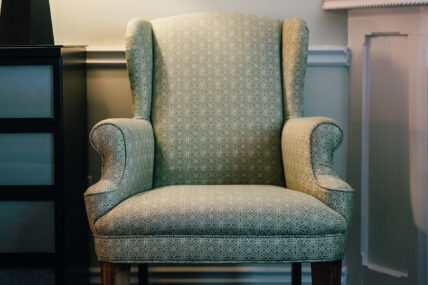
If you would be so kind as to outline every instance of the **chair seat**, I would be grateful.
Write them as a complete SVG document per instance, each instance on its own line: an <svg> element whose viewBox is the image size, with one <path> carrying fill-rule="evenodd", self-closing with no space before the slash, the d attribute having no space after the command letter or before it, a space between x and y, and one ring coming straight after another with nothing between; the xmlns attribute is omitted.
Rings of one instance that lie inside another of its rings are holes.
<svg viewBox="0 0 428 285"><path fill-rule="evenodd" d="M331 209L315 198L304 193L277 186L263 185L179 185L158 188L135 195L123 201L95 222L95 233L99 236L121 236L176 235L190 236L194 235L225 236L297 236L308 235L313 236L346 233L347 223L343 216Z"/></svg>

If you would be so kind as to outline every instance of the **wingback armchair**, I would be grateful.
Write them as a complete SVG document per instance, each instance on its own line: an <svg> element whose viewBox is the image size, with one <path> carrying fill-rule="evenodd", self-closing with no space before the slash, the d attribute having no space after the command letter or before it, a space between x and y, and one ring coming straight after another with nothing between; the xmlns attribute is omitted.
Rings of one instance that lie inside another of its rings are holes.
<svg viewBox="0 0 428 285"><path fill-rule="evenodd" d="M163 263L293 263L293 284L300 284L301 262L312 262L313 284L339 284L353 197L353 189L336 175L332 162L333 153L341 143L342 131L334 120L322 117L303 118L303 89L307 56L308 32L305 22L297 18L281 20L231 13L197 13L147 21L136 19L128 24L126 38L126 56L132 94L134 118L109 119L96 124L90 135L90 143L101 155L103 167L100 181L90 187L84 195L90 226L94 236L96 254L101 263L103 284L126 284L129 280L129 264L139 264L139 284L147 284L147 264Z"/></svg>

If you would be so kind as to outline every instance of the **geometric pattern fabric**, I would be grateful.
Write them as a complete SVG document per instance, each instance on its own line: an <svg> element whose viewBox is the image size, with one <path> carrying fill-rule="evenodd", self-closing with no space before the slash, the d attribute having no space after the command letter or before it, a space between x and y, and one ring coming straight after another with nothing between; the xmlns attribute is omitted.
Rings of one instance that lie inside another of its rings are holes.
<svg viewBox="0 0 428 285"><path fill-rule="evenodd" d="M282 126L284 121L281 70L281 21L272 18L226 13L198 13L159 19L152 21L154 56L153 71L152 122L156 139L154 187L181 184L261 184L284 185L280 141Z"/></svg>
<svg viewBox="0 0 428 285"><path fill-rule="evenodd" d="M146 191L128 198L95 222L95 234L103 236L176 235L245 235L267 236L284 235L319 235L345 233L347 228L347 221L340 215L312 196L299 192L276 186L266 185L182 185L178 186L168 186Z"/></svg>
<svg viewBox="0 0 428 285"><path fill-rule="evenodd" d="M307 57L308 31L303 20L292 18L282 21L261 17L228 13L198 13L151 21L133 20L128 26L126 38L127 61L133 101L134 119L108 119L96 125L91 133L91 143L103 158L102 178L85 192L85 201L90 225L94 236L96 253L100 261L127 263L272 263L308 261L330 261L344 258L346 234L351 217L354 190L336 175L332 160L333 154L341 142L343 134L335 121L323 117L303 118L303 86Z"/></svg>
<svg viewBox="0 0 428 285"><path fill-rule="evenodd" d="M95 248L99 261L103 261L119 263L245 263L273 263L331 261L343 258L346 242L346 234L332 234L319 236L188 236L184 235L174 236L157 235L139 236L126 236L110 237L94 235Z"/></svg>

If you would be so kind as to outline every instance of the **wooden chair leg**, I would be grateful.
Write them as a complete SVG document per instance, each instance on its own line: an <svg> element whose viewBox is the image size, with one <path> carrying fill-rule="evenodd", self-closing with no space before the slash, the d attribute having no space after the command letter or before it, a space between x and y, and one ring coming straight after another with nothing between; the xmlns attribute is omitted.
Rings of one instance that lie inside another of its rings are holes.
<svg viewBox="0 0 428 285"><path fill-rule="evenodd" d="M130 265L128 264L118 264L106 262L102 262L101 265L101 280L102 278L101 284L104 285L129 285L130 283Z"/></svg>
<svg viewBox="0 0 428 285"><path fill-rule="evenodd" d="M148 265L146 264L139 264L138 267L138 279L139 285L148 285Z"/></svg>
<svg viewBox="0 0 428 285"><path fill-rule="evenodd" d="M337 260L330 262L315 262L311 263L312 285L341 285L341 274L342 260Z"/></svg>
<svg viewBox="0 0 428 285"><path fill-rule="evenodd" d="M301 285L302 271L302 264L297 262L293 263L292 264L292 285Z"/></svg>

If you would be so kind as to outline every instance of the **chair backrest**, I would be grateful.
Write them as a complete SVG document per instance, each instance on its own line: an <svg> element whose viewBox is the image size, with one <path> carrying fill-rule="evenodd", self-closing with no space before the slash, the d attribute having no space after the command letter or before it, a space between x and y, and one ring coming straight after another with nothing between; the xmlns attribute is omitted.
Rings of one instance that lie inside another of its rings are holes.
<svg viewBox="0 0 428 285"><path fill-rule="evenodd" d="M284 75L292 72L298 64L297 72L304 73L301 60L296 63L283 47L283 21L264 17L229 13L198 13L159 19L148 22L135 20L128 25L127 57L136 117L152 120L155 137L155 154L154 187L175 184L263 184L284 185L284 180L281 153L281 131L285 119L291 116L300 116L302 112L302 90L294 90L302 78L291 79ZM301 38L308 35L297 32L293 35L301 45ZM290 53L297 50L302 58L302 47L292 47ZM306 62L306 51L303 47L304 65ZM302 21L296 20L301 26L307 31ZM282 95L289 89L288 99Z"/></svg>

